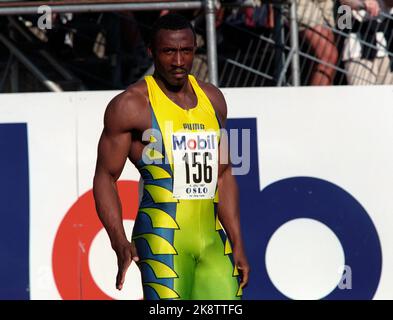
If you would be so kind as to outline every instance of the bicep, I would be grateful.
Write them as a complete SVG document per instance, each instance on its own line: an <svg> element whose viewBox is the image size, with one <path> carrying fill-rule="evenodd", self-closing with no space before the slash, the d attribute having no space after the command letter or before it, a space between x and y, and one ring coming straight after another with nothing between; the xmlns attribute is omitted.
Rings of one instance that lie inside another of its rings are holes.
<svg viewBox="0 0 393 320"><path fill-rule="evenodd" d="M119 178L123 169L128 156L131 145L132 140L131 133L127 131L122 132L118 131L113 132L106 128L104 128L98 146L97 162L96 173L105 173L109 174L113 177L115 181Z"/></svg>
<svg viewBox="0 0 393 320"><path fill-rule="evenodd" d="M103 174L110 175L115 182L121 174L130 151L132 140L131 130L134 128L136 111L135 113L134 99L131 99L132 97L121 94L114 98L109 104L104 115L104 128L98 144L98 149L96 169L96 175Z"/></svg>

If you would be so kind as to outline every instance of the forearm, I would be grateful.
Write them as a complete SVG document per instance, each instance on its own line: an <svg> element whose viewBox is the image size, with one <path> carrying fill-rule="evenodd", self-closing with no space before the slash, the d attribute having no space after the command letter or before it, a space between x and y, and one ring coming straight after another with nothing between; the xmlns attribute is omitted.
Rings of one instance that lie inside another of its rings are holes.
<svg viewBox="0 0 393 320"><path fill-rule="evenodd" d="M103 225L107 232L111 242L112 248L113 248L127 240L123 224L121 204L117 189L116 183L110 174L97 174L94 178L93 190L96 208L97 213Z"/></svg>
<svg viewBox="0 0 393 320"><path fill-rule="evenodd" d="M238 247L243 246L241 231L240 220L239 198L238 189L235 177L231 173L231 167L228 166L219 178L218 181L218 190L219 194L218 213L219 219L223 226L231 242L234 247Z"/></svg>
<svg viewBox="0 0 393 320"><path fill-rule="evenodd" d="M364 6L364 1L360 0L340 0L340 3L343 5L348 5L351 9L356 10L362 9Z"/></svg>

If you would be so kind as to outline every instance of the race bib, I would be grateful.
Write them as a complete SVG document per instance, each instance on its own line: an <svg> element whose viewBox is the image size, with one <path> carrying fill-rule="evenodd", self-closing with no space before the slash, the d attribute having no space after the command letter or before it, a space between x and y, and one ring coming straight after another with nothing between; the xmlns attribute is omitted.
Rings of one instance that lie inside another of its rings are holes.
<svg viewBox="0 0 393 320"><path fill-rule="evenodd" d="M218 138L216 132L210 131L203 132L190 132L174 133L172 136L172 148L174 175L173 197L179 199L210 199L214 198L216 189L218 172Z"/></svg>

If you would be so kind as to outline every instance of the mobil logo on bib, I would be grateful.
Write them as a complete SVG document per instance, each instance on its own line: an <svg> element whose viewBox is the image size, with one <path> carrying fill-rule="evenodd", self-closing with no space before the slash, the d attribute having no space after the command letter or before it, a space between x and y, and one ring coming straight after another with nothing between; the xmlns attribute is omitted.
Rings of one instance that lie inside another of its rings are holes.
<svg viewBox="0 0 393 320"><path fill-rule="evenodd" d="M175 150L207 150L216 149L218 145L217 141L217 137L216 133L203 132L205 133L183 133L173 134L172 138L173 148Z"/></svg>

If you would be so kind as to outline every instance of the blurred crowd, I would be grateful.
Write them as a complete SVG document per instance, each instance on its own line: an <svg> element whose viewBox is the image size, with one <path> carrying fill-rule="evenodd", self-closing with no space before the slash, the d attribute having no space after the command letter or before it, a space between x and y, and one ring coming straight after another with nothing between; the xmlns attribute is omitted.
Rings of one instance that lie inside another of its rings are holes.
<svg viewBox="0 0 393 320"><path fill-rule="evenodd" d="M385 0L341 0L337 1L329 0L298 0L297 13L299 20L299 29L301 34L307 41L312 52L319 61L314 67L310 81L310 85L332 85L339 57L344 62L348 84L355 85L378 84L393 84L392 61L393 44L392 39L393 22L392 9L393 2ZM337 37L344 34L343 52L339 52ZM340 13L348 15L349 20L344 16L339 17Z"/></svg>
<svg viewBox="0 0 393 320"><path fill-rule="evenodd" d="M302 68L302 85L321 85L344 84L356 85L377 84L393 84L393 0L296 0L296 14L300 43L301 59L305 61ZM168 14L168 9L163 11L72 14L52 14L53 27L44 32L36 27L38 16L23 16L30 24L30 30L39 38L64 62L74 60L68 65L81 77L89 77L102 82L104 86L110 83L110 88L123 88L151 72L152 62L147 53L150 27L160 15ZM254 6L242 6L244 0L216 0L216 27L221 69L227 67L221 61L229 60L240 66L245 65L247 70L254 70L256 74L268 73L272 68L277 75L286 63L274 65L279 59L266 58L281 48L287 48L291 46L288 35L290 30L289 17L289 2L285 0L253 1ZM202 10L180 11L192 21L196 29L198 46L195 62L195 73L204 80L208 80L208 72L206 54L206 35L205 16ZM250 49L248 38L234 35L225 28L229 25L244 29L244 35L252 33L256 37L264 35L276 42L277 36L268 36L283 31L287 34L282 43L275 44L272 52L259 54L263 44L256 49ZM228 57L228 51L231 46L244 55L240 64L238 56ZM5 17L0 19L0 27L4 29L9 25ZM83 61L83 67L78 68L77 61ZM346 81L338 81L338 72ZM99 62L105 60L106 64L98 68ZM107 77L95 72L104 70ZM267 85L277 85L277 79ZM288 56L289 50L285 49L283 55ZM285 72L290 73L290 67Z"/></svg>
<svg viewBox="0 0 393 320"><path fill-rule="evenodd" d="M346 84L355 85L382 84L393 84L393 0L296 0L296 16L302 52L315 58L312 63L307 64L309 71L304 84L309 85L333 85L337 70L343 69L346 78ZM283 6L275 0L267 3L262 2L260 7L254 8L245 8L240 10L241 14L233 15L233 10L227 18L229 21L240 18L247 28L255 28L262 26L273 30L275 23L274 7ZM289 10L282 10L286 22L285 27L289 29ZM219 14L219 21L223 19Z"/></svg>

